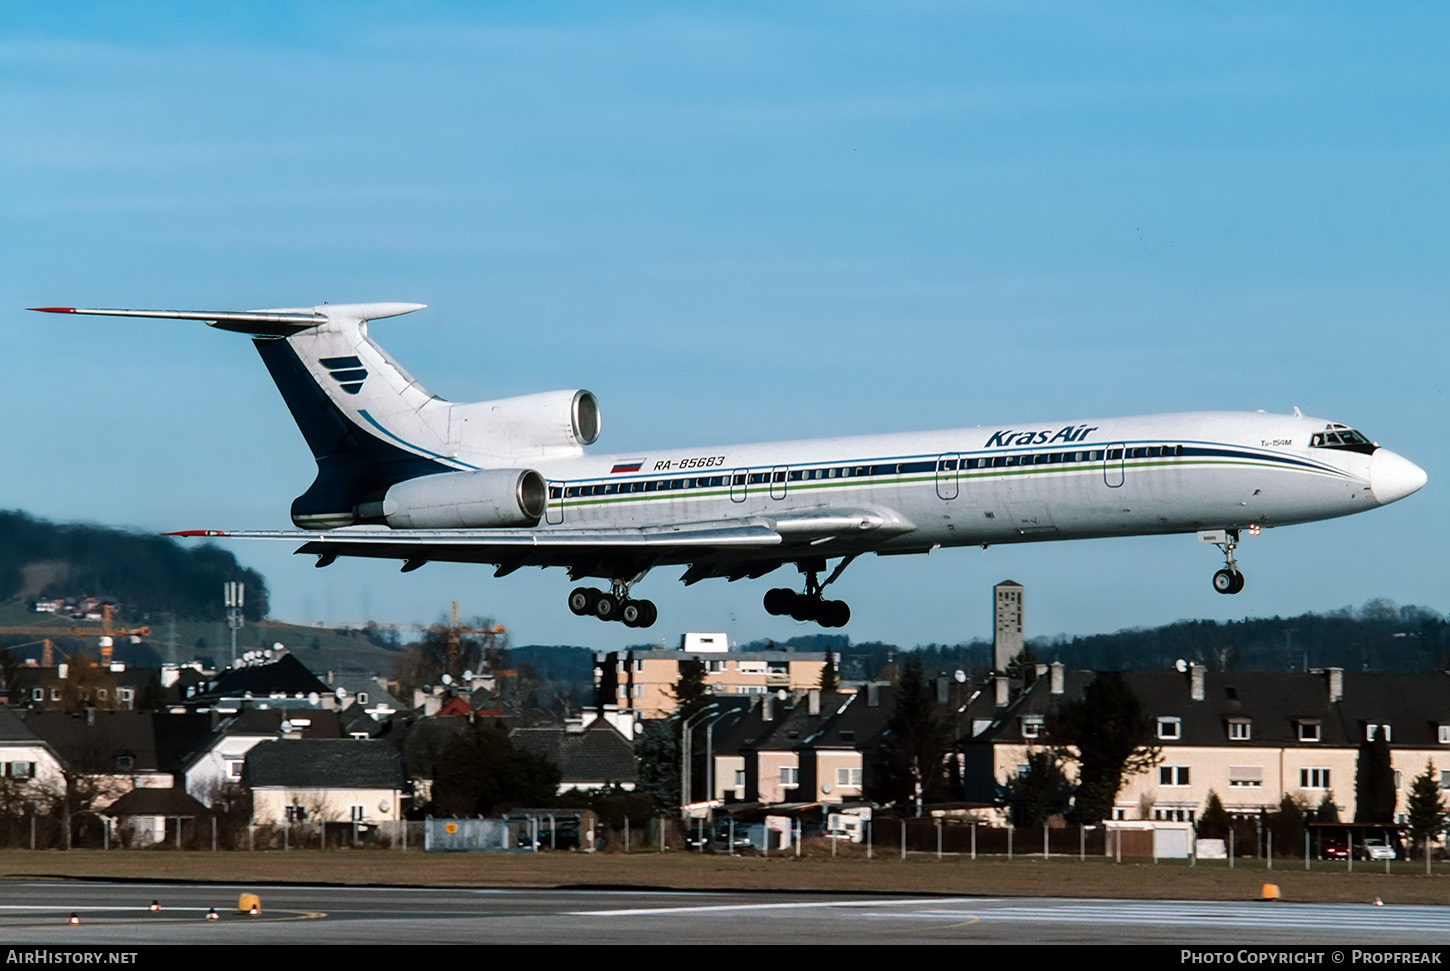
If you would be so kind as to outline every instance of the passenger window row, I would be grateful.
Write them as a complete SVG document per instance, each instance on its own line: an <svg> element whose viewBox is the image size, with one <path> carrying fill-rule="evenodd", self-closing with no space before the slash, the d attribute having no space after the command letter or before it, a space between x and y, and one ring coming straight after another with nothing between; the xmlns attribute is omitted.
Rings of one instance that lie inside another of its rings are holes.
<svg viewBox="0 0 1450 971"><path fill-rule="evenodd" d="M608 483L564 487L562 495L566 498L674 491L774 483L799 482L918 473L961 471L1041 465L1069 464L1110 460L1133 459L1184 455L1184 446L1161 445L1065 452L1007 454L969 458L806 469L777 470L736 474ZM551 499L560 499L560 487L551 485L549 493Z"/></svg>

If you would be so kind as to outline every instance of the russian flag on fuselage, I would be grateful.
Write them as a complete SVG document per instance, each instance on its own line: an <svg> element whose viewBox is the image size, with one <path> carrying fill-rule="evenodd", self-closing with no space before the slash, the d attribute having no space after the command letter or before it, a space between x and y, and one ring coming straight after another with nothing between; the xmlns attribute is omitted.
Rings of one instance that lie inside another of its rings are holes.
<svg viewBox="0 0 1450 971"><path fill-rule="evenodd" d="M632 473L640 471L644 462L644 458L628 460L616 463L611 470L611 474L626 473Z"/></svg>

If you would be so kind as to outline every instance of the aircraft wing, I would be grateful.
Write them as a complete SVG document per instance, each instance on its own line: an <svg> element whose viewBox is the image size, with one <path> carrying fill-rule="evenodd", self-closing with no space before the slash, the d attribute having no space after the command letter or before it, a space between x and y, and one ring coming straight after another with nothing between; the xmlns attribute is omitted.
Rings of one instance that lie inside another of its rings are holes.
<svg viewBox="0 0 1450 971"><path fill-rule="evenodd" d="M616 576L626 569L633 574L657 565L688 564L687 584L709 576L758 577L824 542L873 529L891 536L915 527L894 517L871 511L819 509L776 520L764 517L631 527L627 526L409 530L364 525L324 531L278 530L183 530L169 536L283 540L301 543L296 552L318 555L321 567L342 556L405 560L405 572L432 561L497 564L496 577L526 566L565 567L575 579L585 576Z"/></svg>

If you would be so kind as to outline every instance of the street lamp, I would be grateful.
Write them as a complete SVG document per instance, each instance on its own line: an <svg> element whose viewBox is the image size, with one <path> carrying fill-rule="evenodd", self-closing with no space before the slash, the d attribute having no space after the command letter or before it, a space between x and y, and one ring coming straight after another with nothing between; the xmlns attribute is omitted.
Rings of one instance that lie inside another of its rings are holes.
<svg viewBox="0 0 1450 971"><path fill-rule="evenodd" d="M681 784L681 819L687 818L688 806L690 801L691 763L690 726L692 722L711 711L721 706L716 702L706 706L682 722L682 732L681 755L682 759Z"/></svg>

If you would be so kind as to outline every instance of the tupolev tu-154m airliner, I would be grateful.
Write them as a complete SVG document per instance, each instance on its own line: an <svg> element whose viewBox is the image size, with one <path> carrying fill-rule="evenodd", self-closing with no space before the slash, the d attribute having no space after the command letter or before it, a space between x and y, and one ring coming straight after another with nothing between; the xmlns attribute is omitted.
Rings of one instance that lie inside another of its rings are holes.
<svg viewBox="0 0 1450 971"><path fill-rule="evenodd" d="M767 612L840 628L851 616L846 603L825 598L824 591L860 554L920 554L944 547L1174 533L1192 534L1222 550L1225 565L1212 576L1216 591L1233 595L1245 585L1234 554L1242 533L1348 515L1394 502L1419 490L1428 478L1421 468L1345 424L1293 414L1209 412L991 425L940 431L607 454L586 453L599 436L602 416L592 392L565 390L471 403L452 403L427 392L368 336L367 322L423 309L419 304L374 303L236 312L34 308L45 312L197 320L251 337L317 462L317 479L290 506L296 531L186 530L172 535L293 540L322 567L342 556L400 559L408 572L434 560L493 564L499 577L527 566L567 568L572 579L601 578L610 589L576 588L567 597L572 612L649 628L658 614L652 601L632 598L633 587L656 567L685 566L682 580L759 578L790 563L804 576L803 590L774 588L763 599Z"/></svg>

